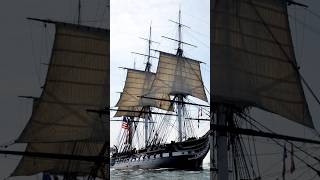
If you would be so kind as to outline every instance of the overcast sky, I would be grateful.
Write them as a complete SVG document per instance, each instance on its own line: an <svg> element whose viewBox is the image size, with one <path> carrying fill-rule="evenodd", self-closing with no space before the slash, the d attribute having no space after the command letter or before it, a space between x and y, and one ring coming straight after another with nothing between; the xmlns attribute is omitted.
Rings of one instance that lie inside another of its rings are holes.
<svg viewBox="0 0 320 180"><path fill-rule="evenodd" d="M68 22L76 22L77 12L77 0L2 0L0 6L0 19L1 23L0 34L0 81L1 85L0 92L0 112L1 116L0 137L0 145L15 140L28 120L31 108L31 101L17 98L18 95L26 95L39 96L45 75L46 66L40 65L49 61L48 57L52 43L53 27L44 28L42 23L26 21L26 17L48 18ZM138 37L147 37L150 23L152 22L153 32L153 39L161 43L157 48L165 51L174 52L175 44L162 38L162 35L176 37L176 26L167 19L176 20L179 7L182 11L182 22L193 29L184 31L184 40L198 46L198 48L185 47L185 55L207 63L202 66L203 75L205 84L209 88L209 34L209 0L148 0L111 0L111 7L111 100L111 106L116 104L125 79L125 71L117 68L121 66L133 68L135 60L137 69L144 69L144 59L138 56L132 55L130 51L145 52L147 44ZM318 96L320 96L319 67L320 17L299 7L291 6L289 9L291 26L296 49L297 59L303 75ZM311 137L313 133L309 133L309 129L257 109L253 114L269 127L276 131L299 136ZM103 0L83 0L83 23L101 27L105 27L109 24L106 16L108 3ZM0 155L0 179L6 178L13 170L17 164L19 157L7 156ZM311 97L310 93L306 92L309 105L314 122L319 131L320 107ZM320 0L298 0L309 5L309 9L313 12L320 14ZM111 144L115 143L115 138L121 125L115 123L111 128ZM12 149L23 150L22 146L12 146ZM277 161L283 155L279 154ZM152 63L156 66L156 60Z"/></svg>

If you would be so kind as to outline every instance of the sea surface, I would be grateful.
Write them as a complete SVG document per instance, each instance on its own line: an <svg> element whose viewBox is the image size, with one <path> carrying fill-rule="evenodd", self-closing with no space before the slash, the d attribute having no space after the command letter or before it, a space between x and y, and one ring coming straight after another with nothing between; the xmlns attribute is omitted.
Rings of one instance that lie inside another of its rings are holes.
<svg viewBox="0 0 320 180"><path fill-rule="evenodd" d="M133 179L138 180L209 180L210 178L209 164L203 164L203 170L197 171L176 170L164 169L145 170L141 169L137 170L119 170L111 169L110 173L111 179L112 180L129 180Z"/></svg>

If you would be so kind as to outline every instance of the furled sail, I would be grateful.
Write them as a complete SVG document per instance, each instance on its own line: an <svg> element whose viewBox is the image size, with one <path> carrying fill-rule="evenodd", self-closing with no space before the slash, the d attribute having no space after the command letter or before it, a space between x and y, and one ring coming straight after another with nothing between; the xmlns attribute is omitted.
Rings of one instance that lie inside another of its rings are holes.
<svg viewBox="0 0 320 180"><path fill-rule="evenodd" d="M306 126L313 128L313 125L304 94L297 68L290 31L287 12L287 0L216 0L213 6L211 55L212 61L211 65L213 96L213 102L226 103L230 103L242 106L255 106L282 116L286 118Z"/></svg>
<svg viewBox="0 0 320 180"><path fill-rule="evenodd" d="M107 141L108 123L105 117L101 117L95 113L90 113L85 110L90 109L104 109L109 103L109 40L108 30L64 23L55 23L56 30L54 43L45 84L36 109L25 128L16 142L61 142L76 141L103 142Z"/></svg>
<svg viewBox="0 0 320 180"><path fill-rule="evenodd" d="M144 106L148 106L155 107L166 110L169 110L170 105L170 101L164 101L145 98L141 97L144 96L149 93L150 89L155 77L155 74L151 72L143 71L132 69L127 69L127 77L126 79L124 88L119 100L115 106L122 110L128 109L126 110L142 110L143 105ZM139 113L125 112L121 111L123 112L118 111L116 115L116 117L121 116L119 115L129 114L140 117ZM159 100L160 99L170 100L168 95L161 95L163 96L158 96Z"/></svg>
<svg viewBox="0 0 320 180"><path fill-rule="evenodd" d="M207 102L207 96L206 96L202 79L200 68L200 62L195 60L163 52L160 53L159 61L155 78L154 83L153 81L152 87L148 96L153 97L162 96L167 94L170 95L175 95L179 94L188 95L192 96Z"/></svg>
<svg viewBox="0 0 320 180"><path fill-rule="evenodd" d="M90 174L90 172L95 165L95 163L86 161L74 160L66 160L46 158L30 157L24 156L21 160L11 176L28 176L43 172L45 172L54 175L60 175L71 174L79 176L85 176ZM60 154L70 155L95 156L99 155L103 145L104 144L94 143L67 142L65 143L28 143L26 150L28 152L42 152ZM102 167L98 175L102 177Z"/></svg>

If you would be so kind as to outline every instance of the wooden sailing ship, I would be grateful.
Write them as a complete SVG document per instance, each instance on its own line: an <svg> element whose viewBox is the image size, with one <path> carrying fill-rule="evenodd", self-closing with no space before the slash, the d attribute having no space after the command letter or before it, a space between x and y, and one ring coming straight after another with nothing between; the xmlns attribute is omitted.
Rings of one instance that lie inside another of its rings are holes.
<svg viewBox="0 0 320 180"><path fill-rule="evenodd" d="M319 100L301 74L295 56L289 23L287 5L305 6L291 0L216 0L211 3L212 7L211 25L211 81L212 87L211 106L211 131L198 138L186 136L183 130L184 115L187 95L208 101L203 89L199 62L185 57L181 46L184 42L179 38L176 54L160 52L157 72L151 72L149 60L144 70L127 69L127 80L119 101L116 117L124 117L125 126L121 146L116 147L111 160L112 167L118 169L147 168L199 169L210 144L212 179L216 174L219 180L240 179L264 179L263 175L259 171L259 164L255 157L249 157L243 152L250 147L243 143L244 136L268 138L287 153L284 142L288 143L308 157L310 161L305 161L301 155L291 153L294 158L318 176L320 171L311 161L319 162L319 158L300 147L294 142L320 144L317 140L289 136L277 133L265 127L250 115L251 108L256 107L278 115L307 127L309 131L315 131L314 122L311 117L303 88L303 83L319 103ZM108 117L109 110L108 75L108 63L109 41L108 30L48 20L39 20L44 23L54 24L56 28L55 40L48 72L42 95L34 99L34 108L29 122L16 143L29 143L25 152L1 151L6 154L16 154L24 156L12 176L30 175L42 172L48 175L57 175L69 180L81 176L106 178L108 169L108 146ZM178 141L164 142L166 131L157 131L154 118L155 114L167 117L177 117L178 127ZM132 143L137 126L142 123L145 127L144 148L135 149ZM244 128L248 123L251 128ZM163 111L155 112L156 108ZM284 170L282 178L286 177ZM151 49L149 45L149 59ZM190 79L197 80L191 83ZM180 29L182 24L178 22Z"/></svg>
<svg viewBox="0 0 320 180"><path fill-rule="evenodd" d="M199 61L185 57L183 53L182 44L188 44L181 40L181 27L184 26L181 22L181 11L179 11L179 21L174 23L178 24L179 40L170 39L178 42L178 47L175 54L158 51L159 55L159 62L155 73L150 71L151 64L149 59L155 57L150 55L151 47L151 26L148 42L148 48L147 61L146 66L144 71L133 69L127 69L127 76L123 91L117 104L118 109L114 117L123 117L123 121L122 129L125 129L120 137L118 145L114 147L114 152L111 158L111 168L118 169L154 169L159 168L182 169L192 169L196 170L202 168L202 162L209 149L208 133L198 138L194 136L190 136L192 130L186 124L192 120L186 120L187 111L185 107L187 105L186 98L192 96L207 102L207 98L202 79ZM170 121L167 119L173 117L177 124L177 141L168 142L169 127ZM143 139L140 134L142 130L137 127L144 123L144 146L140 148L136 148L132 138L136 137ZM155 121L155 116L161 116L161 121ZM160 109L165 112L158 112L154 109ZM177 112L175 115L173 111Z"/></svg>
<svg viewBox="0 0 320 180"><path fill-rule="evenodd" d="M23 156L15 170L12 172L11 176L30 176L41 173L48 178L53 176L59 179L76 179L81 176L92 180L98 177L109 180L109 119L108 115L95 113L91 110L101 110L109 107L109 58L110 46L109 29L80 25L80 0L79 3L79 13L78 24L75 24L44 19L28 18L45 24L46 29L48 24L55 26L55 32L53 44L45 82L40 97L22 96L33 99L33 108L31 116L28 122L20 135L14 142L28 144L24 152L8 150L1 150L1 154L19 155Z"/></svg>
<svg viewBox="0 0 320 180"><path fill-rule="evenodd" d="M291 165L294 170L294 159L310 170L315 178L319 178L320 171L312 162L320 160L309 152L296 142L319 144L318 140L294 137L277 133L264 125L250 115L251 108L255 107L281 116L291 121L304 126L310 132L316 132L308 107L303 89L303 84L309 90L315 99L320 102L300 72L296 59L291 35L287 5L294 5L305 7L308 6L289 0L214 0L211 5L211 89L213 93L211 97L211 134L210 138L211 148L211 161L212 179L225 180L236 179L267 179L259 169L260 164L267 164L268 160L259 164L257 152L249 153L255 150L254 142L248 143L246 139L261 137L268 139L283 150L283 158L279 163L272 165L280 169L279 175L274 177L284 179L288 176L299 179L303 177L295 176L287 173L286 162L287 153L291 155ZM290 144L292 148L288 151L285 144ZM294 154L294 149L302 154ZM302 156L310 158L306 161Z"/></svg>

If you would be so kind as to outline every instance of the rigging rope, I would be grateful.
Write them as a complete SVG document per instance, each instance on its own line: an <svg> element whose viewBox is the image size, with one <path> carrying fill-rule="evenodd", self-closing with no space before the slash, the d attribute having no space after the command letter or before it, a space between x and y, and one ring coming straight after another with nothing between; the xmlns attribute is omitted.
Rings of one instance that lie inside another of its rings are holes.
<svg viewBox="0 0 320 180"><path fill-rule="evenodd" d="M245 116L259 125L268 131L272 133L276 133L269 128L265 126L261 123L256 120L252 117L246 114L240 114L240 118L242 115L243 119L249 122L249 123L253 123L251 122L247 119L244 117L243 116ZM320 162L320 159L317 157L305 151L300 147L294 144L293 144L295 148L296 148L307 155L311 157ZM256 126L252 124L255 127L259 130L261 129ZM291 143L290 141L286 140L284 141L286 141L290 143Z"/></svg>
<svg viewBox="0 0 320 180"><path fill-rule="evenodd" d="M275 42L286 57L289 61L293 68L296 72L298 75L298 76L303 82L306 86L309 91L311 92L312 96L316 99L319 106L320 106L320 101L313 91L310 86L307 82L302 75L299 70L299 68L296 63L292 60L291 59L281 44L276 37L273 32L267 24L266 22L261 15L254 4L253 4L252 0L249 1L251 5L255 11L256 14L262 22L266 29L269 33Z"/></svg>
<svg viewBox="0 0 320 180"><path fill-rule="evenodd" d="M269 131L273 133L274 133L273 131L268 128L264 126L253 118L252 117L242 113L243 114L239 114L238 113L239 117L244 117L242 118L250 123L259 130L261 129L259 128L247 119L244 116L248 117L251 121L252 120L268 130ZM320 172L319 170L315 168L307 162L302 158L296 155L294 155L295 157L307 166L311 168L313 170L320 176ZM306 154L307 155L311 157L320 162L319 158L318 158L314 156L309 153L306 152L305 151L294 144L295 147ZM284 146L280 144L277 140L273 139L270 139L273 141L278 145L282 147ZM290 141L286 140L284 140L288 142Z"/></svg>

